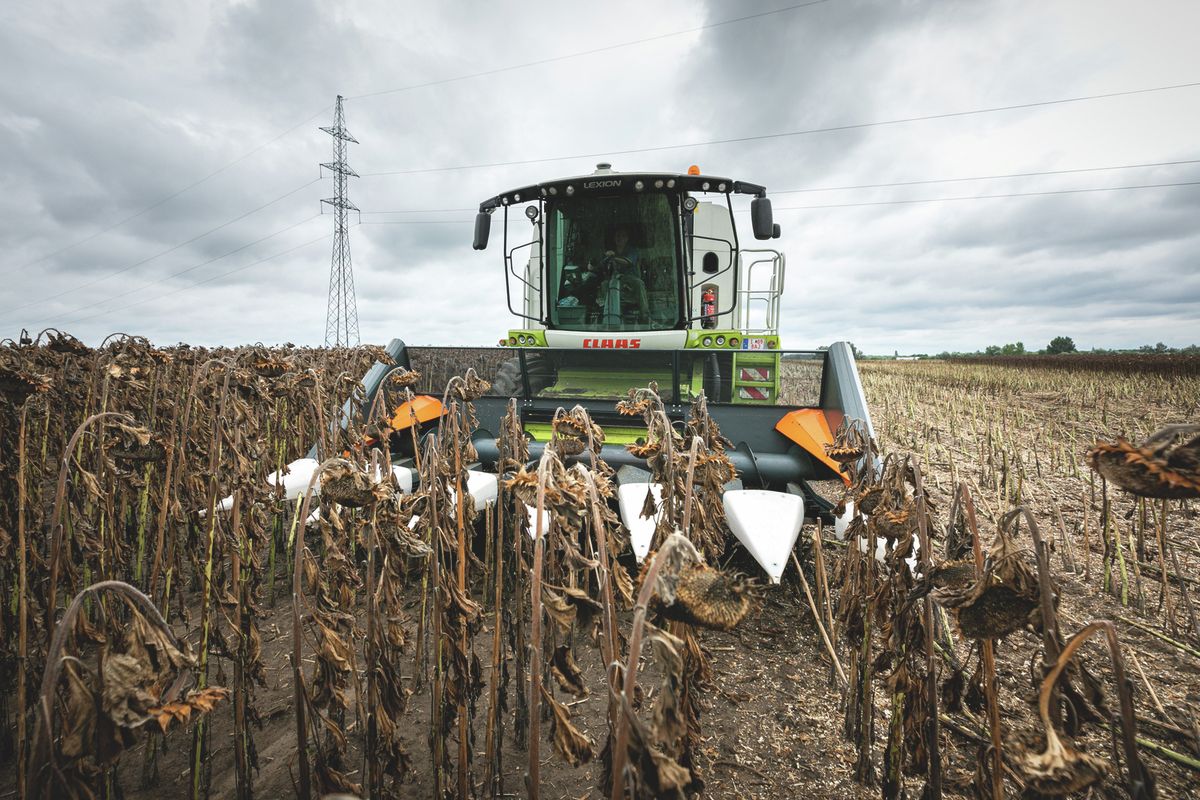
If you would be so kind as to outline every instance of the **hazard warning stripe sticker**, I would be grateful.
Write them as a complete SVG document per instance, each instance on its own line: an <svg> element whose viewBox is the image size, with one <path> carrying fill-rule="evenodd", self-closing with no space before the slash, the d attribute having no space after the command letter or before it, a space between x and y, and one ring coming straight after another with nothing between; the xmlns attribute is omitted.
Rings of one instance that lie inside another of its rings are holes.
<svg viewBox="0 0 1200 800"><path fill-rule="evenodd" d="M741 399L758 400L769 400L769 394L767 390L762 389L755 387L739 387L739 396Z"/></svg>
<svg viewBox="0 0 1200 800"><path fill-rule="evenodd" d="M754 368L740 367L740 381L755 381L764 382L770 380L770 371L765 368Z"/></svg>

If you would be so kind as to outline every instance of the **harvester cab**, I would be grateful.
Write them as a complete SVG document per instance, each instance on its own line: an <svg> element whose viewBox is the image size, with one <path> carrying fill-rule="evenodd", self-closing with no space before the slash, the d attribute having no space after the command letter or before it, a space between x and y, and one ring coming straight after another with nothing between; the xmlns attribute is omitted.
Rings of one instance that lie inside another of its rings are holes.
<svg viewBox="0 0 1200 800"><path fill-rule="evenodd" d="M474 248L487 248L492 215L499 210L503 214L505 282L509 311L525 323L500 342L502 346L539 346L557 349L668 350L717 346L724 352L775 349L784 273L784 256L776 250L743 248L740 244L732 206L733 194L752 195L752 226L758 240L780 236L763 186L702 174L694 167L686 174L613 172L609 164L600 164L593 174L521 187L483 201L476 219ZM509 213L519 205L532 226L532 237L509 245ZM702 200L707 194L723 198L721 203ZM751 393L741 399L768 399Z"/></svg>
<svg viewBox="0 0 1200 800"><path fill-rule="evenodd" d="M615 406L633 388L654 385L672 423L682 424L695 398L705 396L709 416L734 447L727 452L738 477L723 488L723 505L730 530L773 581L779 581L806 516L830 517L847 479L827 450L843 420L855 419L868 436L873 432L852 349L845 341L814 350L784 350L778 332L786 266L781 251L742 245L735 220L734 195L750 195L750 225L755 241L770 241L780 236L764 186L703 174L694 166L685 173L620 173L601 163L593 174L519 187L483 201L474 226L474 249L487 249L493 216L501 216L507 308L521 321L495 348L410 347L395 339L387 347L395 363L421 373L416 399L395 410L391 424L398 445L408 438L407 426L438 419L446 381L470 367L492 384L490 393L474 402L479 425L472 438L480 462L472 467L467 489L480 509L497 496L498 435L511 400L515 397L531 460L539 459L552 436L555 411L582 405L606 435L599 455L617 470L618 509L639 561L650 548L658 517L644 517L649 497L662 497L636 444L648 435L640 419L619 415ZM363 380L362 410L370 407L389 368L378 363ZM413 488L418 476L404 459L393 464L399 485ZM510 213L515 219L530 235L510 241ZM313 468L312 458L299 471Z"/></svg>

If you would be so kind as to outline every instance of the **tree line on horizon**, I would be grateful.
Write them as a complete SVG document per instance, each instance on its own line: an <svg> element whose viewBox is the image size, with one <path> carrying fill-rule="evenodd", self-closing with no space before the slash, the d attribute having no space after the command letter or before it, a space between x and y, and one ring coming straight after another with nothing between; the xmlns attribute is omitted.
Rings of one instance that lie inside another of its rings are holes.
<svg viewBox="0 0 1200 800"><path fill-rule="evenodd" d="M1192 344L1182 347L1172 347L1162 342L1151 345L1147 344L1132 348L1106 348L1094 347L1086 351L1078 349L1072 337L1068 336L1056 336L1049 341L1045 348L1034 350L1027 349L1024 343L1019 341L997 345L989 345L981 350L971 351L943 351L935 355L918 353L906 357L922 359L934 358L939 359L998 356L1077 354L1100 355L1173 355L1200 356L1200 345ZM891 358L899 358L903 357L896 351ZM866 358L889 358L886 356L866 356ZM856 357L863 357L855 348Z"/></svg>

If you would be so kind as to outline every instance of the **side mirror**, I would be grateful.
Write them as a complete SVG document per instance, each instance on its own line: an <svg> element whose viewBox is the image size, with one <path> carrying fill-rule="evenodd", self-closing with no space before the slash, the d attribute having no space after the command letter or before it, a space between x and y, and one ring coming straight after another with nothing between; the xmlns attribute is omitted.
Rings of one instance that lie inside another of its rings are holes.
<svg viewBox="0 0 1200 800"><path fill-rule="evenodd" d="M764 240L772 238L774 231L774 227L771 203L770 198L754 198L751 203L751 212L752 226L755 238L759 240Z"/></svg>
<svg viewBox="0 0 1200 800"><path fill-rule="evenodd" d="M473 250L485 250L488 244L490 229L491 215L486 212L478 212L475 221L473 245Z"/></svg>
<svg viewBox="0 0 1200 800"><path fill-rule="evenodd" d="M776 239L780 238L781 234L781 226L776 222L773 226L773 232L771 238Z"/></svg>

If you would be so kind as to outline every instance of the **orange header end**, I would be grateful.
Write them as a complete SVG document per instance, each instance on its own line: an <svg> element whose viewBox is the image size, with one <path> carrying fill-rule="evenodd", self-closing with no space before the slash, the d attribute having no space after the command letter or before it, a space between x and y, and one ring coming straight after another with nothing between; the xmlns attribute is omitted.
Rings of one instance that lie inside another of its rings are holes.
<svg viewBox="0 0 1200 800"><path fill-rule="evenodd" d="M698 165L690 165L687 171L687 175L700 175L701 173L700 169Z"/></svg>
<svg viewBox="0 0 1200 800"><path fill-rule="evenodd" d="M441 402L434 397L423 395L417 395L412 401L403 403L395 409L390 425L393 430L404 430L412 426L414 422L421 423L436 419L445 413Z"/></svg>
<svg viewBox="0 0 1200 800"><path fill-rule="evenodd" d="M851 484L849 476L840 470L840 464L832 459L826 454L824 445L833 443L834 439L829 423L821 409L805 408L790 412L777 423L776 430L794 442L815 458L830 467L847 485Z"/></svg>

